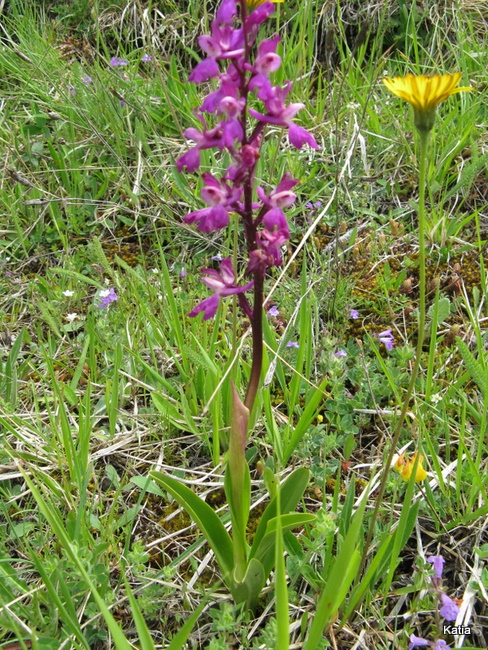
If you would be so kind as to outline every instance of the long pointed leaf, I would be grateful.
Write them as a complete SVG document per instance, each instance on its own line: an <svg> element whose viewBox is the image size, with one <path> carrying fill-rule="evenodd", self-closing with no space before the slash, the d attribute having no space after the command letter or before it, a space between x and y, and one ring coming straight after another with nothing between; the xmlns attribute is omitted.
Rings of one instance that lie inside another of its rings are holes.
<svg viewBox="0 0 488 650"><path fill-rule="evenodd" d="M222 572L224 581L230 588L233 568L233 549L231 539L220 519L213 509L181 482L158 471L151 471L149 476L173 496L180 505L185 509L204 535L214 552L217 561Z"/></svg>
<svg viewBox="0 0 488 650"><path fill-rule="evenodd" d="M167 648L167 650L181 650L191 633L207 602L205 598L190 616L172 639L170 644Z"/></svg>
<svg viewBox="0 0 488 650"><path fill-rule="evenodd" d="M361 555L357 548L358 535L362 525L367 500L364 499L355 514L342 545L341 550L336 558L325 587L317 605L315 616L306 641L302 650L315 650L318 646L324 631L335 613L340 607L355 576L361 559Z"/></svg>
<svg viewBox="0 0 488 650"><path fill-rule="evenodd" d="M131 589L125 574L123 571L123 577L127 593L131 607L132 615L134 620L141 645L142 650L156 650L154 643L146 623L143 617L136 599Z"/></svg>
<svg viewBox="0 0 488 650"><path fill-rule="evenodd" d="M255 558L261 562L264 568L265 578L267 579L274 565L274 547L278 522L278 517L271 519L268 523L267 530L265 535L262 539L256 551ZM315 515L307 513L293 513L291 514L281 514L281 522L282 534L304 525L312 523L316 519Z"/></svg>

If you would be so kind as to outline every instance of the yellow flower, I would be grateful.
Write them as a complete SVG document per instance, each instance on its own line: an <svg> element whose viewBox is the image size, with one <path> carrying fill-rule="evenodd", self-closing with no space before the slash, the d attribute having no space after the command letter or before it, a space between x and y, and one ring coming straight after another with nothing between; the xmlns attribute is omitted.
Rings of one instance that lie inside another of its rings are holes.
<svg viewBox="0 0 488 650"><path fill-rule="evenodd" d="M461 73L457 72L453 74L435 75L429 77L422 75L417 76L409 74L404 77L387 78L383 79L385 85L392 93L413 105L416 128L421 131L431 131L435 118L435 112L437 105L444 101L453 94L460 92L471 91L472 87L457 87L461 77Z"/></svg>
<svg viewBox="0 0 488 650"><path fill-rule="evenodd" d="M399 456L394 466L394 468L406 482L410 480L416 460L418 454L415 452L410 460L410 458L405 459L405 455L404 453ZM427 476L427 474L423 466L424 456L419 455L416 471L415 482L421 482L425 480Z"/></svg>
<svg viewBox="0 0 488 650"><path fill-rule="evenodd" d="M251 12L257 7L265 2L267 0L246 0L246 8L247 8L249 12ZM270 0L275 3L280 3L284 2L284 0Z"/></svg>

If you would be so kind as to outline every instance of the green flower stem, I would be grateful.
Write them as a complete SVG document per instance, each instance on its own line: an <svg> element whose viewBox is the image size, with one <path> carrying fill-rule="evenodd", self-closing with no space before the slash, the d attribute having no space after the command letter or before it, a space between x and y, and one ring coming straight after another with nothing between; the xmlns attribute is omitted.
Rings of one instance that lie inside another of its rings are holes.
<svg viewBox="0 0 488 650"><path fill-rule="evenodd" d="M426 286L425 261L425 195L428 153L428 147L430 131L418 130L420 142L419 179L418 229L419 233L419 301L418 305L419 313L417 341L416 355L409 383L400 416L393 434L390 451L384 466L383 473L372 517L363 551L362 559L358 576L362 575L366 562L367 555L372 541L375 526L386 486L388 475L400 436L419 371L422 351L425 334L426 306L425 302Z"/></svg>

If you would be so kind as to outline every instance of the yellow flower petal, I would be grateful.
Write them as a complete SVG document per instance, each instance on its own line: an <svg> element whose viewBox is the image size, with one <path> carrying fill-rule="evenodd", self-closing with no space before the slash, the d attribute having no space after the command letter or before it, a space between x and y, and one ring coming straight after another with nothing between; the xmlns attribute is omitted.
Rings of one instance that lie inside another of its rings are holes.
<svg viewBox="0 0 488 650"><path fill-rule="evenodd" d="M397 460L395 463L394 468L397 472L401 473L403 469L405 460L405 454L403 453L399 456L398 456Z"/></svg>
<svg viewBox="0 0 488 650"><path fill-rule="evenodd" d="M394 468L400 475L405 482L409 481L411 477L416 460L417 452L412 455L412 458L405 459L405 454L401 454L398 458L394 466ZM415 482L422 482L428 477L423 465L424 456L420 455L417 465L415 477Z"/></svg>
<svg viewBox="0 0 488 650"><path fill-rule="evenodd" d="M246 0L246 7L250 12L254 10L257 7L265 2L267 0ZM274 3L280 3L284 2L284 0L270 0Z"/></svg>
<svg viewBox="0 0 488 650"><path fill-rule="evenodd" d="M408 74L404 77L384 78L383 82L387 89L395 95L413 105L415 116L415 124L418 129L429 131L433 126L435 114L435 107L453 94L466 91L471 91L472 87L457 87L461 77L461 73L457 72L452 74L436 75L430 76Z"/></svg>

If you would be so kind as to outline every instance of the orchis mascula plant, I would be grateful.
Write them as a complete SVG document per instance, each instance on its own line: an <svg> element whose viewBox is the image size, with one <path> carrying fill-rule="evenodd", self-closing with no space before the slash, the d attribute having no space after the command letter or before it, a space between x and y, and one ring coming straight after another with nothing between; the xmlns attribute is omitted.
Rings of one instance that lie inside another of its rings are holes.
<svg viewBox="0 0 488 650"><path fill-rule="evenodd" d="M204 268L202 281L214 292L189 313L192 318L202 312L205 321L215 315L221 299L236 294L241 309L250 320L252 331L252 364L247 392L243 403L233 385L232 418L228 460L224 484L232 519L232 539L213 510L181 483L158 472L151 474L189 513L205 535L215 553L225 581L236 600L253 608L274 564L274 542L278 534L312 520L313 516L305 514L287 514L294 510L308 482L308 470L297 469L282 486L278 501L274 498L263 515L251 548L247 545L246 528L250 511L250 474L245 454L249 418L259 385L263 359L263 330L262 325L264 281L267 270L282 263L281 248L290 235L284 209L294 203L296 196L292 190L298 181L286 174L270 193L258 185L255 189L255 176L265 129L270 124L287 129L289 142L298 149L307 144L316 149L318 145L312 135L294 122L294 117L305 105L301 103L285 103L293 85L288 81L281 87L272 85L270 77L282 64L277 51L279 36L257 42L259 28L274 11L273 2L223 0L211 25L211 35L200 36L199 43L206 56L191 72L188 80L198 84L217 79L216 89L208 95L195 113L201 128L188 128L184 134L196 144L175 162L179 171L195 172L200 168L202 150L214 149L227 154L232 162L219 179L207 171L202 174L203 186L200 196L208 206L187 214L184 220L206 234L221 230L229 225L231 212L239 217L246 246L248 282L239 282L230 257L221 260L220 272ZM215 116L216 123L209 124L209 115ZM252 290L252 301L245 295Z"/></svg>

